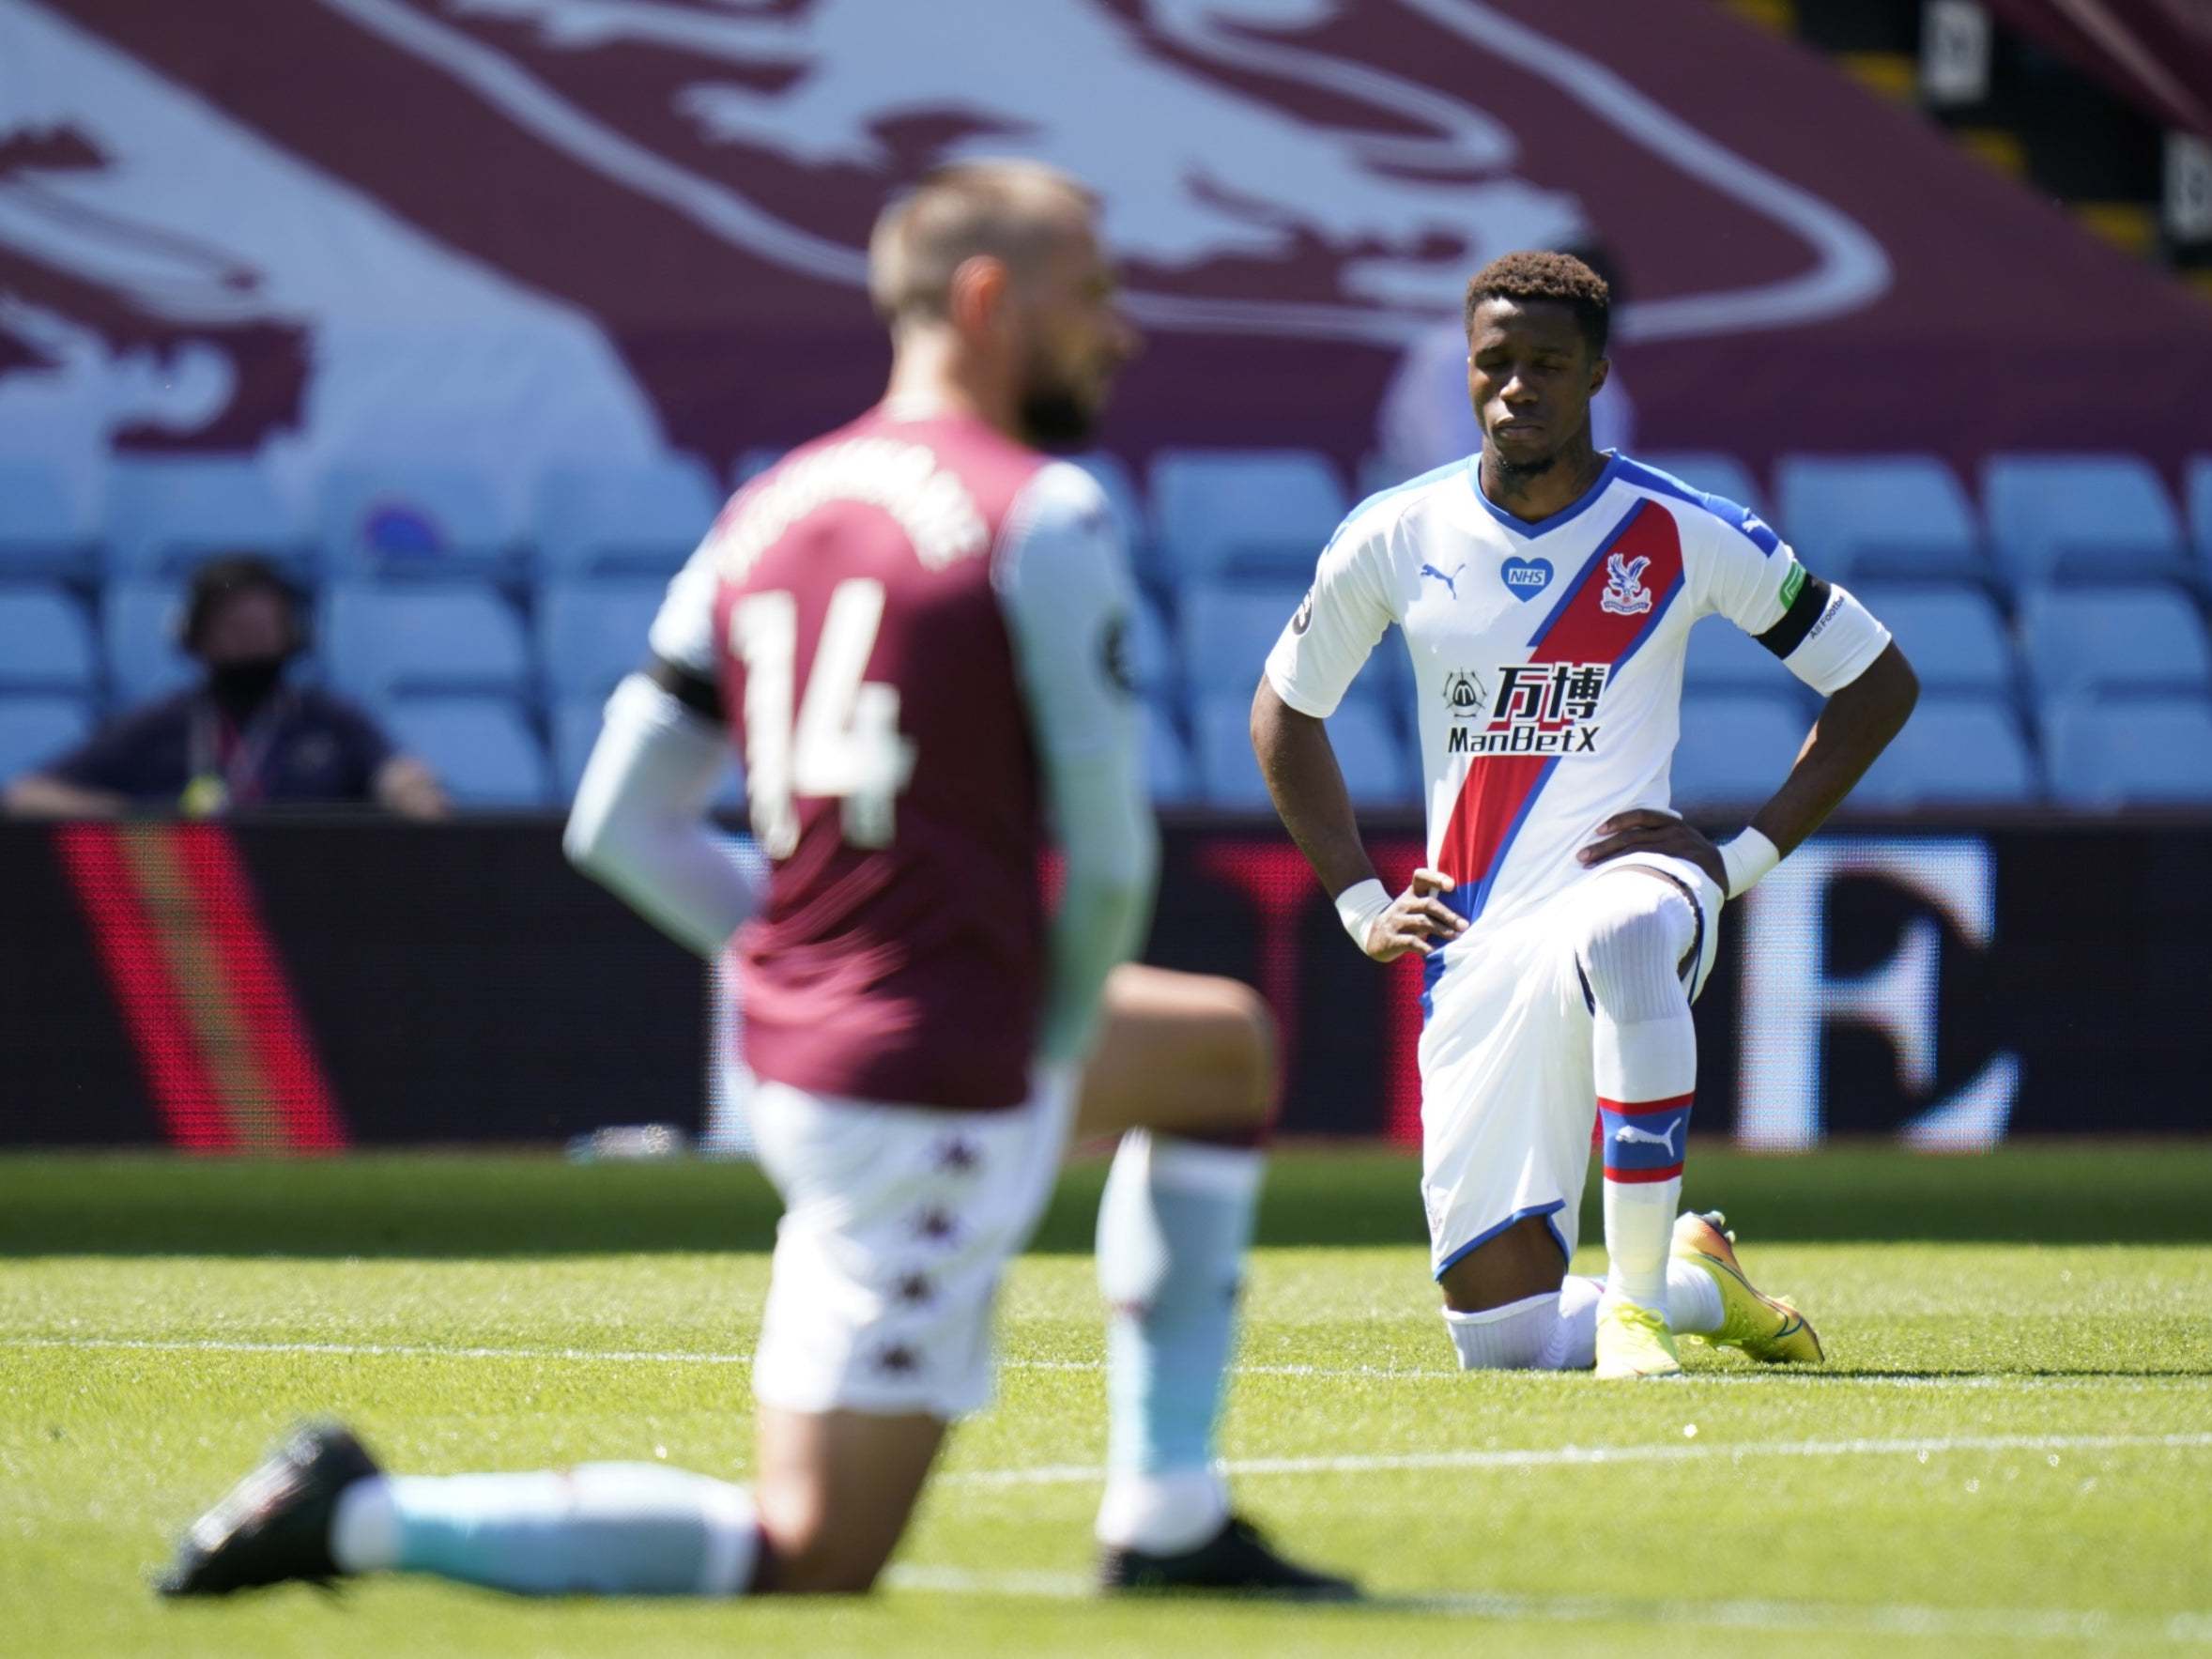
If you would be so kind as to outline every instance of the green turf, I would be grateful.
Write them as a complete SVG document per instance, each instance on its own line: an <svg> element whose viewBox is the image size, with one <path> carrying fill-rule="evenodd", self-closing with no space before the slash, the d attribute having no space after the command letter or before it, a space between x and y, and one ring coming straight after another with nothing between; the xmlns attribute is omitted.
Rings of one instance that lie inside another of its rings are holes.
<svg viewBox="0 0 2212 1659"><path fill-rule="evenodd" d="M1769 1373L1692 1349L1693 1377L1625 1388L1562 1376L1460 1376L1449 1369L1404 1159L1329 1151L1279 1159L1252 1275L1242 1366L1223 1439L1244 1504L1298 1550L1361 1574L1378 1601L1344 1610L1093 1604L1065 1594L1083 1572L1103 1431L1098 1303L1082 1249L1097 1172L1076 1171L1006 1300L1006 1371L997 1409L963 1431L900 1559L901 1584L873 1601L811 1605L535 1605L413 1581L369 1584L336 1604L299 1590L221 1606L160 1606L139 1582L176 1529L304 1411L343 1412L394 1466L424 1472L639 1457L734 1475L750 1456L744 1356L758 1328L768 1212L755 1176L733 1167L572 1168L547 1160L448 1159L272 1165L54 1158L0 1161L0 1651L12 1653L680 1654L693 1652L1367 1652L1667 1651L1717 1640L1831 1651L2117 1651L2212 1644L2212 1147L2031 1148L1986 1160L1928 1161L1865 1148L1801 1161L1695 1156L1691 1197L1729 1206L1757 1278L1803 1296L1837 1355L1821 1372Z"/></svg>

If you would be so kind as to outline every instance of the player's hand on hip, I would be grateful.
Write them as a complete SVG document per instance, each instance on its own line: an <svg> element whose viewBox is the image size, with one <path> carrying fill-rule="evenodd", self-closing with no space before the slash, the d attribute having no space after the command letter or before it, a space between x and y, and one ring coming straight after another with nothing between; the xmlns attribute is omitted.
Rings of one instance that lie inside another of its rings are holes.
<svg viewBox="0 0 2212 1659"><path fill-rule="evenodd" d="M1676 815L1645 807L1615 815L1598 826L1598 838L1579 851L1576 857L1585 868L1593 868L1631 853L1657 853L1683 859L1703 869L1725 893L1728 889L1725 867L1715 843Z"/></svg>
<svg viewBox="0 0 2212 1659"><path fill-rule="evenodd" d="M1372 960L1390 963L1409 952L1425 957L1467 929L1467 920L1443 903L1437 895L1452 891L1456 884L1452 878L1437 870L1424 868L1414 870L1409 886L1369 926L1363 947Z"/></svg>

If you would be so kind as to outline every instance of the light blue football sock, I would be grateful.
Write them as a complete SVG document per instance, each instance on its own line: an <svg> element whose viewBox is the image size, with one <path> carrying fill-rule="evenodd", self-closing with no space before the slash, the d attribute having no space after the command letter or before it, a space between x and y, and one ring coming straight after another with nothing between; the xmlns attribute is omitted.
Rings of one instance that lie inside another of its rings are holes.
<svg viewBox="0 0 2212 1659"><path fill-rule="evenodd" d="M1178 1141L1139 1130L1123 1136L1100 1206L1096 1254L1100 1286L1108 1306L1109 1488L1099 1536L1116 1544L1138 1545L1184 1529L1154 1512L1174 1494L1173 1508L1189 1511L1192 1483L1175 1477L1201 1477L1206 1494L1218 1489L1209 1469L1236 1326L1236 1308L1265 1163L1258 1151ZM1220 1526L1221 1512L1191 1518L1202 1536ZM1200 1507L1216 1511L1226 1499L1200 1497Z"/></svg>
<svg viewBox="0 0 2212 1659"><path fill-rule="evenodd" d="M389 1568L529 1595L734 1595L746 1590L759 1556L759 1533L750 1498L743 1488L655 1464L598 1464L565 1471L387 1478L357 1483L342 1496L333 1527L333 1556L348 1572Z"/></svg>

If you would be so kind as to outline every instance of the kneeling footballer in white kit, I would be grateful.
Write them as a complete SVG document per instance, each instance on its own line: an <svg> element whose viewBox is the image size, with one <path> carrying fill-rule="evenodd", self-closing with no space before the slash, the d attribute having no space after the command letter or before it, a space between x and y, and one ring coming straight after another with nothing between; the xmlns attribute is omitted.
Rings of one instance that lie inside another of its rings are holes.
<svg viewBox="0 0 2212 1659"><path fill-rule="evenodd" d="M1797 1310L1749 1286L1718 1216L1677 1215L1697 1069L1691 1006L1714 961L1721 911L1820 824L1905 722L1918 687L1888 633L1849 592L1812 575L1752 513L1590 443L1588 403L1605 382L1608 293L1595 272L1566 254L1509 254L1475 275L1467 293L1470 393L1485 440L1480 454L1377 495L1354 510L1322 555L1313 586L1268 658L1252 714L1254 745L1275 803L1363 951L1378 960L1421 955L1423 1196L1449 1329L1464 1368L1576 1368L1621 1379L1679 1371L1676 1333L1695 1334L1770 1361L1820 1359L1820 1342ZM1740 836L1717 847L1667 808L1690 625L1714 612L1755 637L1828 701L1789 776ZM1426 867L1393 899L1368 861L1324 725L1390 623L1410 653L1428 820ZM1594 1114L1603 1155L1607 1279L1568 1278Z"/></svg>

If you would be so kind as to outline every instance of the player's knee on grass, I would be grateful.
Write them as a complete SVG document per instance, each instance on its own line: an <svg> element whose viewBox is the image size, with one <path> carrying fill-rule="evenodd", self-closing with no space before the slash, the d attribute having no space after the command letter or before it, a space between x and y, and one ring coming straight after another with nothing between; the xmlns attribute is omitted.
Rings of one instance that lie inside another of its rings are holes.
<svg viewBox="0 0 2212 1659"><path fill-rule="evenodd" d="M1580 920L1575 956L1592 1008L1621 1023L1664 1019L1688 1006L1682 975L1696 941L1697 915L1691 902L1670 883L1630 868L1594 883Z"/></svg>
<svg viewBox="0 0 2212 1659"><path fill-rule="evenodd" d="M1446 1308L1455 1313L1486 1312L1559 1289L1565 1276L1566 1262L1544 1217L1530 1217L1513 1225L1449 1266L1438 1279Z"/></svg>

